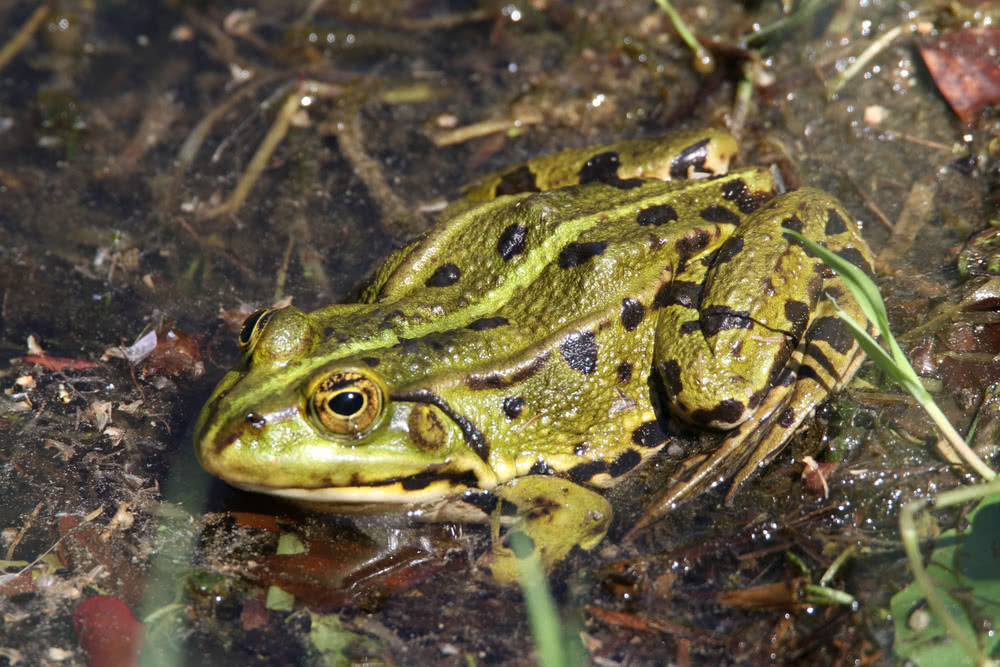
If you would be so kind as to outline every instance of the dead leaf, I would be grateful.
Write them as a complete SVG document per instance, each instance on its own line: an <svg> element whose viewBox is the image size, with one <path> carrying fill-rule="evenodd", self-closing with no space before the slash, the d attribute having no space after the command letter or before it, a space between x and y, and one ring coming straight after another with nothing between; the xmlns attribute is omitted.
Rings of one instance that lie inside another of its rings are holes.
<svg viewBox="0 0 1000 667"><path fill-rule="evenodd" d="M988 104L1000 102L1000 58L997 54L1000 50L1000 26L968 29L944 34L935 43L920 47L920 52L939 90L963 122L971 123L982 108Z"/></svg>

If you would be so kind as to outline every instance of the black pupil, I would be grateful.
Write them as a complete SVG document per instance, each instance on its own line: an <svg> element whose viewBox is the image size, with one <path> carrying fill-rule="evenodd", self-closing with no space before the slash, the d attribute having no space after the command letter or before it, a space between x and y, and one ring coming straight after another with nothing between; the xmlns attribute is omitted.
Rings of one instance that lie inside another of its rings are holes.
<svg viewBox="0 0 1000 667"><path fill-rule="evenodd" d="M344 391L332 397L328 402L329 409L342 416L348 417L353 415L360 411L364 405L365 400L362 393L354 391Z"/></svg>

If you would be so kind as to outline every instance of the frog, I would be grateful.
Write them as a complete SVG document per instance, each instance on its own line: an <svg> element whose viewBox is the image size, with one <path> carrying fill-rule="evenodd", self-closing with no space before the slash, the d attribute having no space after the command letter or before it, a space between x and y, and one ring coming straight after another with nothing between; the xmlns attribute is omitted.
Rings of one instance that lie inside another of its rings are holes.
<svg viewBox="0 0 1000 667"><path fill-rule="evenodd" d="M240 362L221 379L196 421L194 443L202 467L237 488L276 496L323 511L398 511L433 520L475 517L489 523L494 546L480 561L499 579L513 579L518 566L504 536L515 530L525 533L548 570L576 548L591 549L606 537L613 510L602 492L629 476L668 445L683 446L685 429L718 433L719 446L656 499L631 532L645 527L706 490L731 479L728 498L780 451L821 402L849 381L865 357L832 302L859 322L866 319L841 278L782 229L793 229L872 274L872 254L852 216L832 195L811 187L780 193L767 166L729 167L738 156L738 142L724 130L703 129L558 152L509 168L472 185L429 231L391 254L351 302L306 312L293 306L263 309L248 317L239 335Z"/></svg>
<svg viewBox="0 0 1000 667"><path fill-rule="evenodd" d="M1000 243L1000 221L991 221L990 227L971 236L965 243L957 258L957 268L961 276L965 277L976 276L994 276L1000 274L1000 253L997 248Z"/></svg>

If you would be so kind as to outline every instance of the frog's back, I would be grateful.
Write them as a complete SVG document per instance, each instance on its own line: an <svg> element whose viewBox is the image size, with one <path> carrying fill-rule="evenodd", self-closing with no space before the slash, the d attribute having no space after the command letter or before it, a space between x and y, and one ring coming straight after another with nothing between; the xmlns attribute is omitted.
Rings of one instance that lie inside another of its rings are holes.
<svg viewBox="0 0 1000 667"><path fill-rule="evenodd" d="M408 339L447 329L458 329L502 310L529 311L536 306L561 315L545 320L556 328L595 309L634 296L637 289L655 289L689 256L704 250L739 223L749 200L758 203L772 196L772 181L766 169L744 169L730 178L664 182L634 179L623 187L597 183L502 197L445 220L423 237L388 258L360 299L381 307L385 315L381 325ZM535 339L542 332L531 330Z"/></svg>

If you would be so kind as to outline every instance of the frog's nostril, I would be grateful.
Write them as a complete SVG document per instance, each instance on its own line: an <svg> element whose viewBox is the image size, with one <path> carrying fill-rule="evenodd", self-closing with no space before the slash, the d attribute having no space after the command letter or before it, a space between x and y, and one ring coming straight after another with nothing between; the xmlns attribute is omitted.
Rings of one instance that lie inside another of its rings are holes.
<svg viewBox="0 0 1000 667"><path fill-rule="evenodd" d="M245 422L255 429L261 429L267 424L267 419L261 414L252 411L246 414Z"/></svg>

